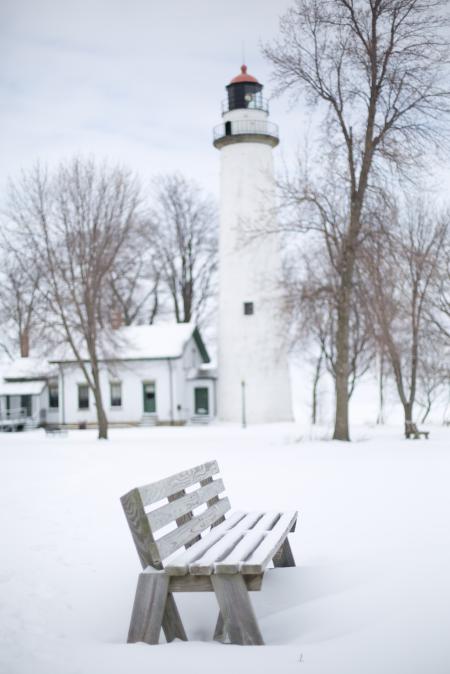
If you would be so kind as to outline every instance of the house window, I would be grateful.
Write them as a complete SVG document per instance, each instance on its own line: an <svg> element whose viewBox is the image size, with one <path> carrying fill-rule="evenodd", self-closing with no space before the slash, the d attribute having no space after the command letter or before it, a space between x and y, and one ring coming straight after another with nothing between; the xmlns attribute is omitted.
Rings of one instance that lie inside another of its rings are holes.
<svg viewBox="0 0 450 674"><path fill-rule="evenodd" d="M121 382L110 382L110 401L111 407L118 408L122 406L122 386Z"/></svg>
<svg viewBox="0 0 450 674"><path fill-rule="evenodd" d="M143 401L144 413L156 413L156 387L155 382L143 382Z"/></svg>
<svg viewBox="0 0 450 674"><path fill-rule="evenodd" d="M59 405L59 389L57 380L51 380L48 385L49 405L49 409L58 409Z"/></svg>
<svg viewBox="0 0 450 674"><path fill-rule="evenodd" d="M78 409L89 409L89 388L87 384L78 384Z"/></svg>
<svg viewBox="0 0 450 674"><path fill-rule="evenodd" d="M253 315L254 313L254 306L253 302L244 302L243 308L244 310L244 315Z"/></svg>

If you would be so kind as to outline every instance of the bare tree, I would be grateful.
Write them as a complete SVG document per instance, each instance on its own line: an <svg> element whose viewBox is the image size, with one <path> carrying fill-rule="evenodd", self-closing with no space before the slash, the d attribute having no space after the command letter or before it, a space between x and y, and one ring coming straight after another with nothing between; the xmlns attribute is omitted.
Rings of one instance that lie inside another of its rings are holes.
<svg viewBox="0 0 450 674"><path fill-rule="evenodd" d="M424 363L425 374L421 379L421 388L423 397L424 419L428 416L433 401L444 389L448 389L450 381L450 278L450 235L442 243L440 253L441 257L437 275L434 280L431 305L428 309L427 315L431 325L430 332L434 335L431 345L433 349ZM450 211L446 210L441 217L450 229Z"/></svg>
<svg viewBox="0 0 450 674"><path fill-rule="evenodd" d="M158 277L168 296L177 322L201 321L205 314L211 297L215 290L215 279L217 264L217 217L215 205L210 198L203 195L195 183L187 180L178 174L157 177L155 183L154 200L149 220L148 235L158 273Z"/></svg>
<svg viewBox="0 0 450 674"><path fill-rule="evenodd" d="M145 274L145 262L136 258L134 266L115 270L110 276L111 298L111 314L119 316L118 323L128 325L135 323L153 323L158 312L159 300L158 292L159 282L159 274L156 278L149 280Z"/></svg>
<svg viewBox="0 0 450 674"><path fill-rule="evenodd" d="M30 341L38 342L39 332L36 316L36 309L40 272L39 266L33 255L35 251L22 251L19 257L12 243L8 242L8 236L3 236L1 242L0 301L0 313L3 329L12 333L12 340L13 350L19 352L21 357L28 357L30 353Z"/></svg>
<svg viewBox="0 0 450 674"><path fill-rule="evenodd" d="M159 308L159 296L160 276L159 265L156 263L154 253L148 244L148 238L140 225L130 238L128 245L121 250L109 275L111 315L115 317L115 323L129 325L134 323L147 324L153 324Z"/></svg>
<svg viewBox="0 0 450 674"><path fill-rule="evenodd" d="M428 335L425 336L427 347L425 352L421 356L418 377L418 390L417 403L422 409L421 423L424 423L428 417L434 404L446 390L450 381L450 368L448 364L448 350L442 342L435 330L430 330Z"/></svg>
<svg viewBox="0 0 450 674"><path fill-rule="evenodd" d="M336 178L339 182L341 197L347 201L348 216L339 241L338 254L339 291L337 311L336 406L334 439L349 440L348 403L351 310L355 268L367 218L365 213L368 194L384 167L390 165L404 172L417 166L430 148L445 136L445 117L449 110L449 96L447 76L448 44L443 28L447 23L445 0L331 0L298 0L281 19L279 39L264 49L265 56L273 63L278 93L286 91L305 94L307 102L318 109L322 123L322 160L332 157L337 167ZM323 203L317 199L313 202L320 212Z"/></svg>
<svg viewBox="0 0 450 674"><path fill-rule="evenodd" d="M378 395L378 412L376 421L377 425L383 425L385 422L384 412L385 406L385 389L387 376L386 367L386 356L384 344L378 342L376 352L376 367L377 373Z"/></svg>
<svg viewBox="0 0 450 674"><path fill-rule="evenodd" d="M393 212L385 230L366 242L364 251L359 258L366 275L365 300L362 304L374 328L375 337L390 363L399 397L404 410L405 426L413 421L413 410L417 397L419 381L428 375L426 365L429 361L433 347L429 313L431 306L435 279L438 274L448 234L447 222L430 213L424 205L416 202Z"/></svg>
<svg viewBox="0 0 450 674"><path fill-rule="evenodd" d="M283 285L285 293L285 305L289 313L290 319L295 326L293 333L293 341L311 346L315 356L315 368L312 395L312 423L316 423L317 401L317 390L322 370L324 366L335 381L336 376L337 360L337 333L338 279L328 257L328 253L322 245L311 249L302 256L303 263L299 266L297 254L292 263L286 262ZM360 294L357 288L352 297L349 333L349 346L348 399L353 394L357 381L367 373L374 359L374 342L371 330L365 313L359 310ZM300 267L302 271L301 275L297 274Z"/></svg>
<svg viewBox="0 0 450 674"><path fill-rule="evenodd" d="M312 426L316 424L318 420L318 397L319 385L323 369L324 353L323 347L321 347L318 354L314 359L314 370L312 386L311 407L311 420Z"/></svg>
<svg viewBox="0 0 450 674"><path fill-rule="evenodd" d="M430 314L430 319L443 338L448 349L450 346L450 240L446 239L441 251L442 257L442 263L435 280L432 307ZM450 224L450 210L441 217Z"/></svg>
<svg viewBox="0 0 450 674"><path fill-rule="evenodd" d="M120 253L126 245L135 225L139 196L139 191L134 177L122 168L96 165L94 161L76 158L50 173L38 166L23 175L20 180L10 185L8 214L20 250L34 250L41 263L42 273L39 290L43 310L41 317L52 336L58 335L69 347L95 398L99 438L107 438L108 423L103 403L100 382L101 361L111 350L111 317L107 300L109 276Z"/></svg>

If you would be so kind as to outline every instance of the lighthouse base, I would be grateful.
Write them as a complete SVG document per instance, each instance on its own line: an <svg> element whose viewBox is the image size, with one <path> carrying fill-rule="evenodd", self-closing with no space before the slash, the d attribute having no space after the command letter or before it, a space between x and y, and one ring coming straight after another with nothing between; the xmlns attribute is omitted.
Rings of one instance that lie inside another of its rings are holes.
<svg viewBox="0 0 450 674"><path fill-rule="evenodd" d="M236 376L238 367L219 366L218 397L218 416L220 420L229 422L253 424L293 421L290 380L287 363L283 364L279 363L275 369L263 364L255 370L246 372L244 377Z"/></svg>

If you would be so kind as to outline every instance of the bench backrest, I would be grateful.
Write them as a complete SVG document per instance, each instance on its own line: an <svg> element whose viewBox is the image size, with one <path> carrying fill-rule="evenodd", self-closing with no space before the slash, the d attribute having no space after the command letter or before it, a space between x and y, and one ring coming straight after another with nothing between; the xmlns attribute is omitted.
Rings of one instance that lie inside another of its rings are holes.
<svg viewBox="0 0 450 674"><path fill-rule="evenodd" d="M164 559L183 546L188 547L198 540L203 531L223 521L224 515L231 507L228 498L218 498L225 488L221 478L213 479L219 472L217 461L211 461L150 484L135 488L120 498L143 568L149 565L157 569L162 569ZM186 489L195 485L195 489L186 493ZM170 531L163 531L167 527Z"/></svg>

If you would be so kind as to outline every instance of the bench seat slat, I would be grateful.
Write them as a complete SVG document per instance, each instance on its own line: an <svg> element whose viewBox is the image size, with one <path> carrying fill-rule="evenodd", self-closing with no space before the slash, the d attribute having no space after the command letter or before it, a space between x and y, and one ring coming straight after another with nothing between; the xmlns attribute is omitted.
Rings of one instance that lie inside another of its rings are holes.
<svg viewBox="0 0 450 674"><path fill-rule="evenodd" d="M267 565L274 556L288 534L297 519L297 511L283 513L283 514L270 532L265 537L261 543L251 555L244 561L240 565L239 572L245 574L262 573Z"/></svg>
<svg viewBox="0 0 450 674"><path fill-rule="evenodd" d="M189 566L189 573L193 575L209 575L214 572L214 564L216 560L228 555L231 551L239 542L246 533L234 526L234 528L226 532L199 560L192 562Z"/></svg>
<svg viewBox="0 0 450 674"><path fill-rule="evenodd" d="M205 503L219 494L223 492L225 489L222 479L212 481L199 489L160 507L152 511L147 514L150 526L154 532L180 517L189 513L197 507Z"/></svg>
<svg viewBox="0 0 450 674"><path fill-rule="evenodd" d="M230 504L228 498L226 497L221 499L202 513L193 517L189 521L157 540L156 544L160 552L161 559L167 557L182 546L191 541L208 527L213 524L230 509Z"/></svg>
<svg viewBox="0 0 450 674"><path fill-rule="evenodd" d="M245 517L245 513L240 511L234 511L225 521L213 529L202 539L187 550L169 560L165 566L165 571L171 575L186 575L189 571L189 564L203 555L214 543L222 538L228 530L231 530L241 520Z"/></svg>
<svg viewBox="0 0 450 674"><path fill-rule="evenodd" d="M168 497L201 481L213 476L219 472L217 461L210 461L160 480L156 482L138 488L144 507Z"/></svg>
<svg viewBox="0 0 450 674"><path fill-rule="evenodd" d="M258 530L268 531L272 529L275 523L279 520L280 516L280 512L269 512L264 514L264 515L257 523L253 529Z"/></svg>
<svg viewBox="0 0 450 674"><path fill-rule="evenodd" d="M244 531L251 529L256 526L263 516L265 514L260 512L256 511L252 512L246 513L244 518L240 520L234 529Z"/></svg>
<svg viewBox="0 0 450 674"><path fill-rule="evenodd" d="M252 555L268 534L260 530L253 530L246 532L242 539L230 553L223 559L214 564L214 573L225 573L230 574L235 573L239 573L240 568L243 560Z"/></svg>
<svg viewBox="0 0 450 674"><path fill-rule="evenodd" d="M244 534L262 519L263 513L257 512L247 513L232 529L231 529L218 541L206 551L202 557L197 559L189 565L189 572L194 575L209 574L214 572L214 563L230 553L233 548L237 545Z"/></svg>

